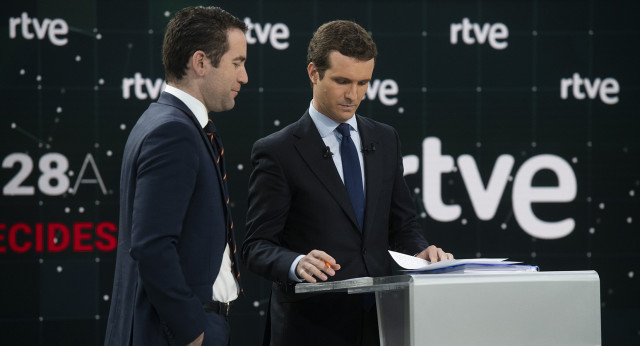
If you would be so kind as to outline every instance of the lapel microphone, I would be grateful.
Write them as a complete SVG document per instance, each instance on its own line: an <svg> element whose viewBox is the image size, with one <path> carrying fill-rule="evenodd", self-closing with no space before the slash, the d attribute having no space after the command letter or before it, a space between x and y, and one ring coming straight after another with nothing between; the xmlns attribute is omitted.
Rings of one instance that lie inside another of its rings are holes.
<svg viewBox="0 0 640 346"><path fill-rule="evenodd" d="M362 149L363 154L374 153L376 150L375 144L373 143L372 142L369 146L369 147L364 146Z"/></svg>
<svg viewBox="0 0 640 346"><path fill-rule="evenodd" d="M325 159L329 158L333 155L334 155L331 151L329 146L326 146L324 149L323 154L323 158Z"/></svg>
<svg viewBox="0 0 640 346"><path fill-rule="evenodd" d="M376 150L375 144L371 143L368 147L364 146L361 151L363 154L374 153ZM329 146L326 146L323 151L323 158L325 159L329 158L335 154L331 152L331 151Z"/></svg>

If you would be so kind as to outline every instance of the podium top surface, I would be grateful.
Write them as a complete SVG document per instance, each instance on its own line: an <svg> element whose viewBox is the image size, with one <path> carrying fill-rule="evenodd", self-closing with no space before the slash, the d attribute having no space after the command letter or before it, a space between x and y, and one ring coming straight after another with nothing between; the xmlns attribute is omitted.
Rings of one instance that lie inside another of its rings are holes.
<svg viewBox="0 0 640 346"><path fill-rule="evenodd" d="M518 282L591 281L599 281L599 276L594 270L586 271L559 271L537 272L516 272L467 274L414 274L377 277L363 277L339 281L312 283L298 283L295 288L295 293L330 292L347 292L351 294L381 291L404 289L412 285L470 284L505 282Z"/></svg>

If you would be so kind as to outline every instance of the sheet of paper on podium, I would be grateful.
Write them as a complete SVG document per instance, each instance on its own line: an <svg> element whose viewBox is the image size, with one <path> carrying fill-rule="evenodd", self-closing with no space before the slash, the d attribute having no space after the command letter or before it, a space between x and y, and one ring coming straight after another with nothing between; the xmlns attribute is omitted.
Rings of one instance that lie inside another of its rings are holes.
<svg viewBox="0 0 640 346"><path fill-rule="evenodd" d="M421 273L485 273L508 272L539 271L538 266L522 265L516 265L521 262L508 261L506 258L484 258L462 259L444 260L439 262L433 263L420 258L389 250L390 254L396 263L406 271Z"/></svg>

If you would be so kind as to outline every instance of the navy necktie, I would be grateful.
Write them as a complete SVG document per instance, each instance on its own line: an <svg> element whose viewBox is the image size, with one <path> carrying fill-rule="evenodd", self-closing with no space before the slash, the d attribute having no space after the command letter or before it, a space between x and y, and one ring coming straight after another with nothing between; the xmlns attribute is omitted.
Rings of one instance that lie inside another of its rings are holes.
<svg viewBox="0 0 640 346"><path fill-rule="evenodd" d="M224 150L220 136L217 134L215 126L210 118L206 126L205 124L204 130L210 140L214 150L214 154L216 159L216 163L219 167L223 182L223 195L226 207L226 234L227 242L229 245L232 252L232 268L240 287L240 274L238 266L234 233L233 228L233 223L231 215L231 211L229 195L228 191L225 164Z"/></svg>
<svg viewBox="0 0 640 346"><path fill-rule="evenodd" d="M350 135L351 126L345 122L336 127L342 136L340 147L340 152L345 186L355 212L359 227L362 232L363 229L365 202L363 187L361 167L357 151L353 141Z"/></svg>

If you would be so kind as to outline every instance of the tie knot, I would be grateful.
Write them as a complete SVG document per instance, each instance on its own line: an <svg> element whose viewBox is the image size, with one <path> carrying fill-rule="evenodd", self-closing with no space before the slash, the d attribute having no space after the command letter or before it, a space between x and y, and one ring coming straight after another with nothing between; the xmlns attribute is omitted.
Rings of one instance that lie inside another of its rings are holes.
<svg viewBox="0 0 640 346"><path fill-rule="evenodd" d="M216 132L216 128L211 119L209 119L207 123L204 127L205 134L206 133L211 133L211 134Z"/></svg>
<svg viewBox="0 0 640 346"><path fill-rule="evenodd" d="M345 137L350 137L350 131L351 127L350 125L346 123L341 123L337 128L337 129L342 136Z"/></svg>

